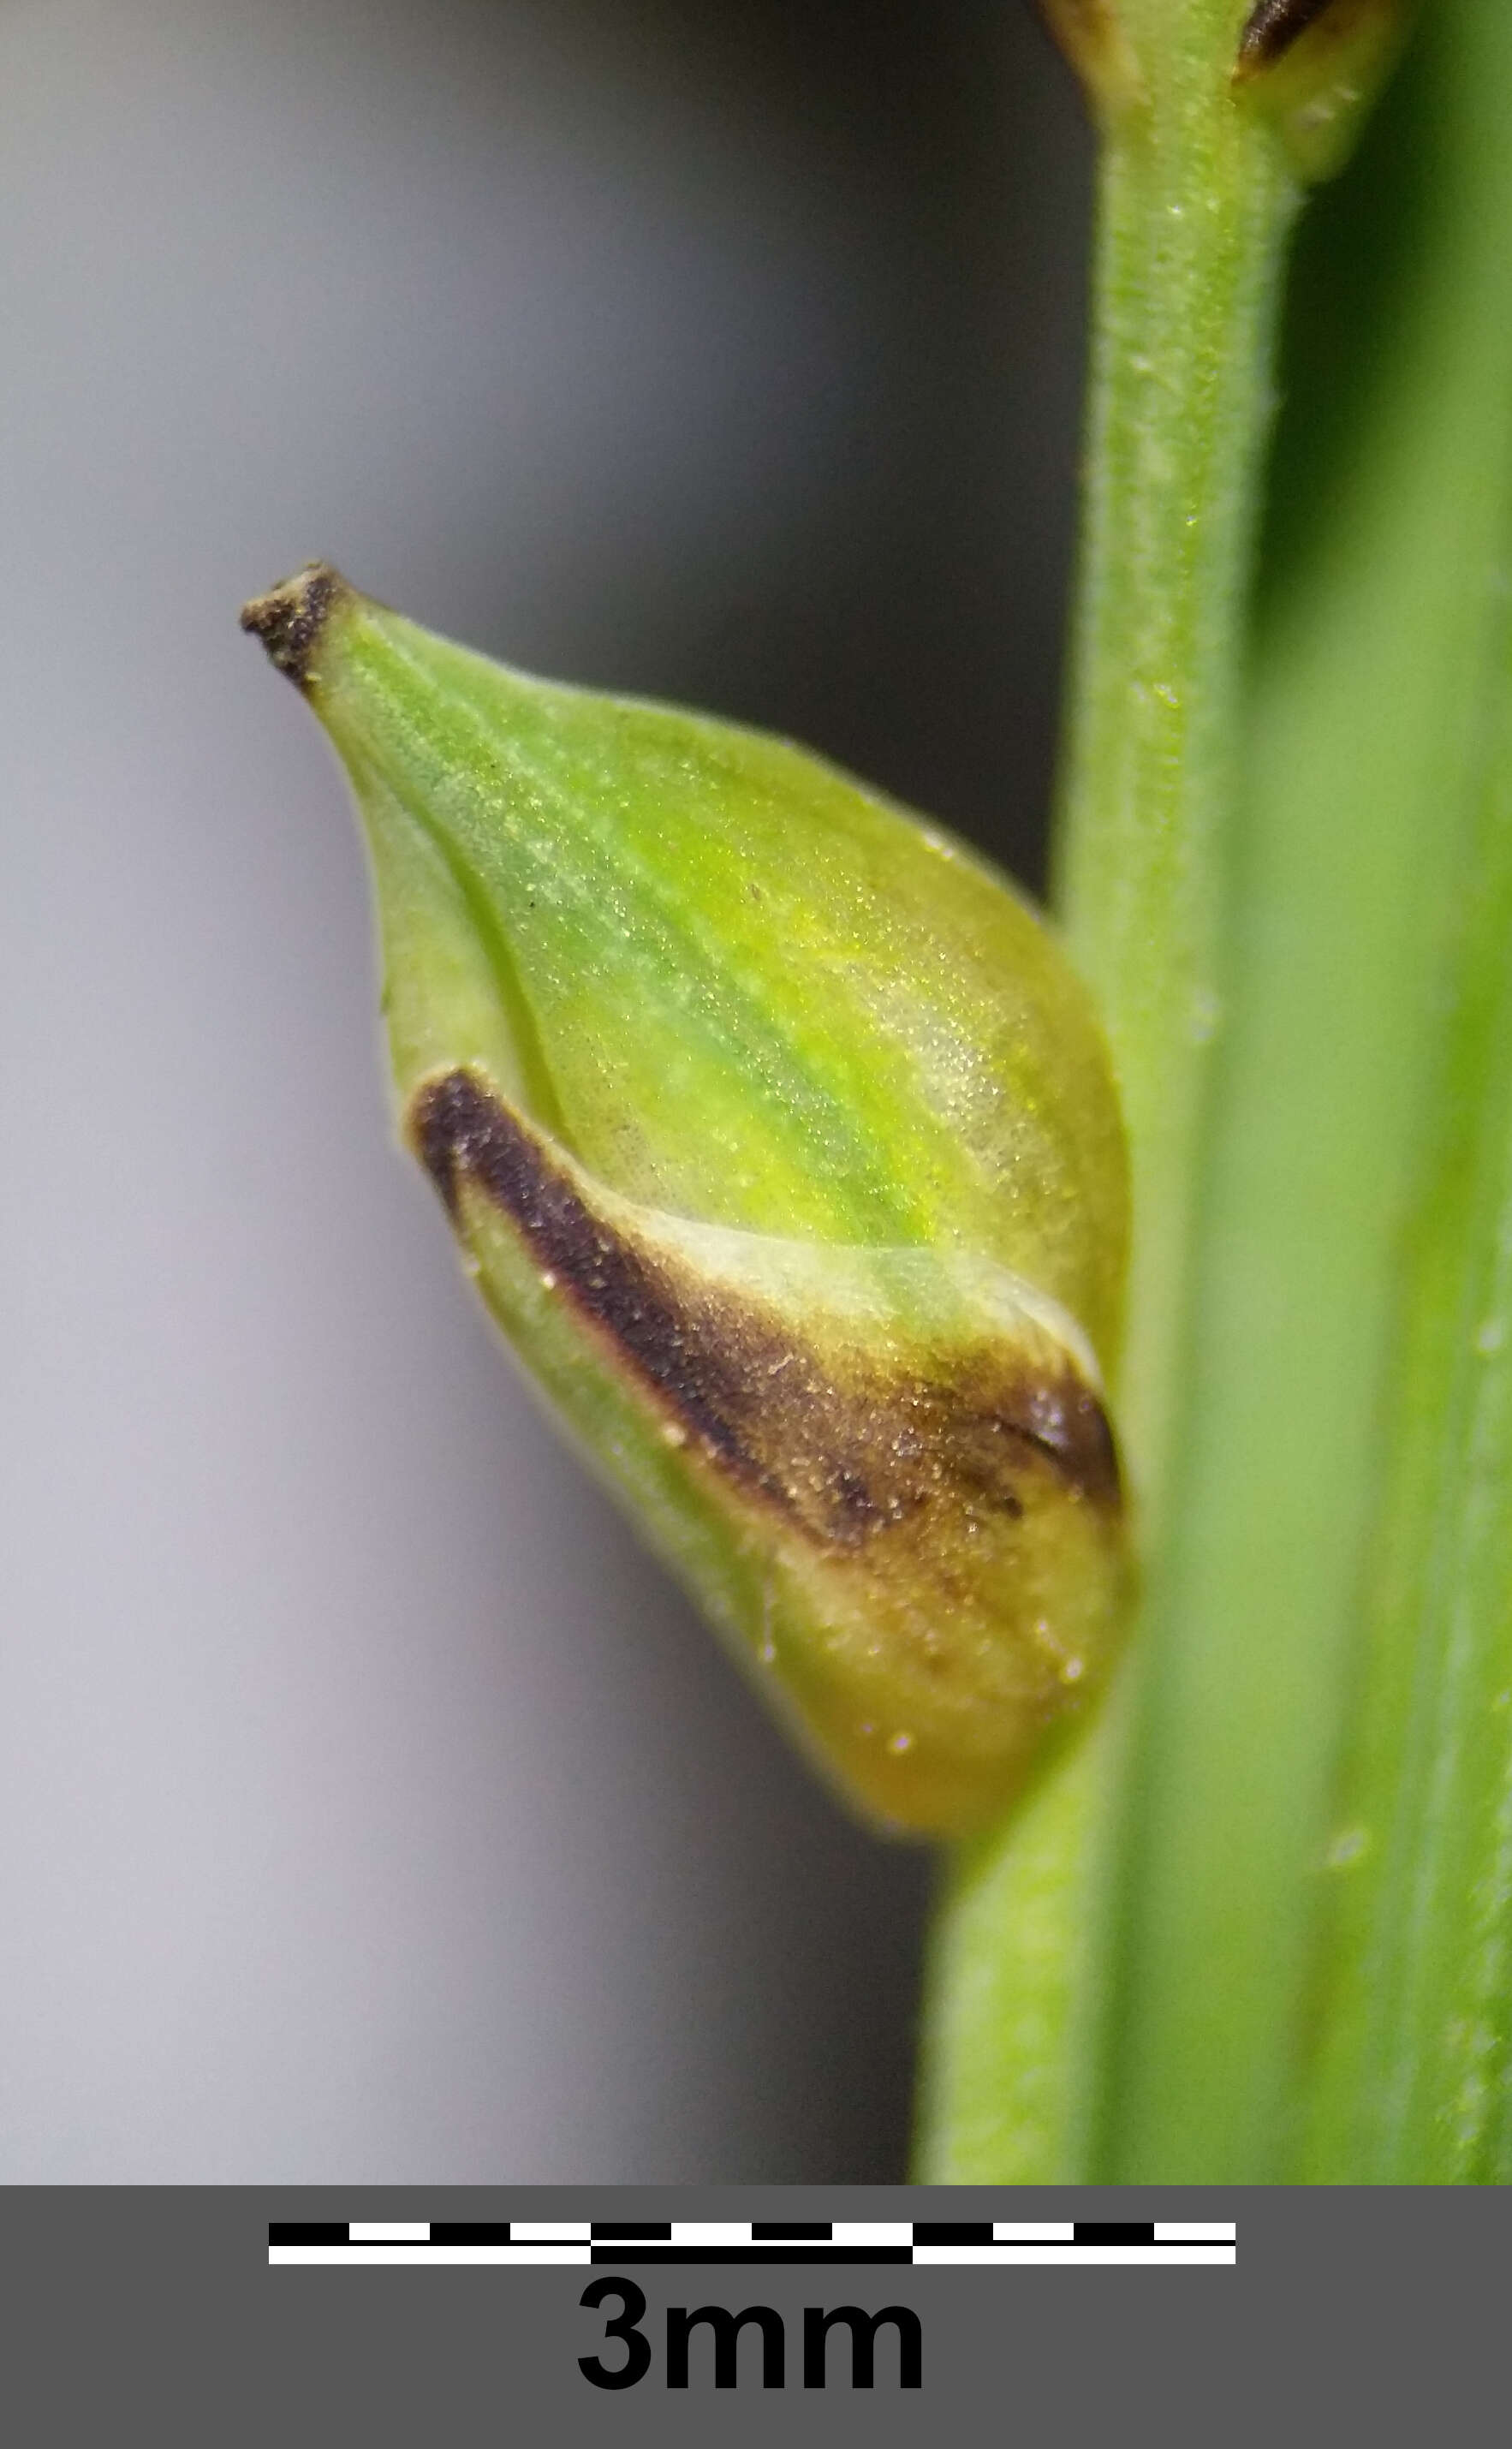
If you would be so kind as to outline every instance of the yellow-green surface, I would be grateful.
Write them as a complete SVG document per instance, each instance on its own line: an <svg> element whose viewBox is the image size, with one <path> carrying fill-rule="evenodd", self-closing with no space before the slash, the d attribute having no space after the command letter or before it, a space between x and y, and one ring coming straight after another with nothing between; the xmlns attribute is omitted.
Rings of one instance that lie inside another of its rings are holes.
<svg viewBox="0 0 1512 2449"><path fill-rule="evenodd" d="M515 1349L647 1537L681 1575L756 1681L857 1805L890 1829L959 1833L998 1817L1051 1730L1095 1693L1126 1614L1122 1502L1098 1364L1116 1343L1128 1221L1123 1137L1101 1030L1053 933L965 847L787 744L687 714L538 683L431 636L314 569L245 614L306 693L346 762L373 850L400 1122L442 1193L483 1295Z"/></svg>

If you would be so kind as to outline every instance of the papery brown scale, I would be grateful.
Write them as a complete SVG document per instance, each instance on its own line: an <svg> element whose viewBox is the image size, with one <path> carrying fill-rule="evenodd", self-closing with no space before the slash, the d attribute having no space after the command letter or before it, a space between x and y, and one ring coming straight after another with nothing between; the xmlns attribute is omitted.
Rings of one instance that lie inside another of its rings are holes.
<svg viewBox="0 0 1512 2449"><path fill-rule="evenodd" d="M1142 86L1139 66L1115 0L1038 0L1040 12L1059 45L1077 72L1099 117L1113 118L1140 99Z"/></svg>

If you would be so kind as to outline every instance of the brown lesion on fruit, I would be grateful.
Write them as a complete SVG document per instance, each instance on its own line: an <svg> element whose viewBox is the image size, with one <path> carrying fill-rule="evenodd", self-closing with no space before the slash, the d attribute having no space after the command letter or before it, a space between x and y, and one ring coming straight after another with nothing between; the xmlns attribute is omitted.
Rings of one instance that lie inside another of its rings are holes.
<svg viewBox="0 0 1512 2449"><path fill-rule="evenodd" d="M967 1344L900 1366L839 1336L822 1353L771 1305L682 1266L663 1248L644 1245L592 1208L540 1138L473 1073L458 1069L425 1084L411 1102L409 1130L456 1224L469 1185L513 1223L537 1271L599 1332L662 1411L673 1441L696 1443L717 1474L775 1509L808 1544L832 1555L862 1552L888 1533L929 1535L931 1524L1014 1517L1057 1494L1114 1517L1121 1505L1118 1461L1104 1407L1069 1355L1048 1341L1020 1352L1001 1340Z"/></svg>
<svg viewBox="0 0 1512 2449"><path fill-rule="evenodd" d="M312 655L335 604L352 592L346 581L329 564L312 564L263 596L250 600L240 610L240 627L259 637L274 665L302 690L308 685Z"/></svg>
<svg viewBox="0 0 1512 2449"><path fill-rule="evenodd" d="M1143 88L1138 62L1124 29L1117 0L1038 0L1041 16L1078 73L1099 116L1109 119L1141 99Z"/></svg>

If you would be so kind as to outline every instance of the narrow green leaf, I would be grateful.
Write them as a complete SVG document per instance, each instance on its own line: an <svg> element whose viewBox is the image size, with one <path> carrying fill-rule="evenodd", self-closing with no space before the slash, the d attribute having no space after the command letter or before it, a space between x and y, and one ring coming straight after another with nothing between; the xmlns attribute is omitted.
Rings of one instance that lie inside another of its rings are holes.
<svg viewBox="0 0 1512 2449"><path fill-rule="evenodd" d="M1468 857L1491 588L1501 583L1512 333L1512 175L1502 104L1512 86L1512 20L1499 0L1448 0L1431 16L1331 232L1327 203L1312 237L1339 248L1353 222L1361 253L1334 255L1340 285L1316 323L1320 378L1279 467L1287 562L1270 576L1251 726L1245 826L1229 890L1231 949L1197 1259L1194 1366L1167 1561L1153 1596L1145 1705L1117 1844L1122 1882L1106 2063L1109 2087L1094 2173L1115 2181L1272 2182L1285 2174L1306 2110L1302 2060L1323 1885L1330 1771L1341 1735L1379 1456L1380 1409L1405 1219L1418 1164L1417 1120L1429 1086L1449 883ZM1350 357L1352 279L1379 319L1372 346Z"/></svg>
<svg viewBox="0 0 1512 2449"><path fill-rule="evenodd" d="M1439 376L1461 394L1456 468L1472 510L1454 541L1464 663L1459 732L1419 809L1436 820L1455 903L1426 1093L1409 1154L1414 1201L1387 1422L1388 1449L1371 1532L1362 1644L1347 1764L1326 1860L1333 1889L1318 1968L1318 2034L1302 2170L1325 2182L1506 2183L1512 2176L1512 177L1500 102L1512 79L1512 30L1503 20L1464 49L1456 126L1467 215L1477 205L1488 239L1460 257L1479 277L1466 299L1465 346L1442 359Z"/></svg>

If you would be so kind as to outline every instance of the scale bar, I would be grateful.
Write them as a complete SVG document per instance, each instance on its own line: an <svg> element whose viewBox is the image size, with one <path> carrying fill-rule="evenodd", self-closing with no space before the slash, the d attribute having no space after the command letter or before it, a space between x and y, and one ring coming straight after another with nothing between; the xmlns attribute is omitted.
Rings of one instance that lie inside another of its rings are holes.
<svg viewBox="0 0 1512 2449"><path fill-rule="evenodd" d="M526 2220L506 2222L277 2222L269 2225L269 2265L317 2266L767 2266L779 2265L815 2266L1234 2266L1237 2226L1224 2222L1097 2221L1053 2222L546 2222Z"/></svg>

